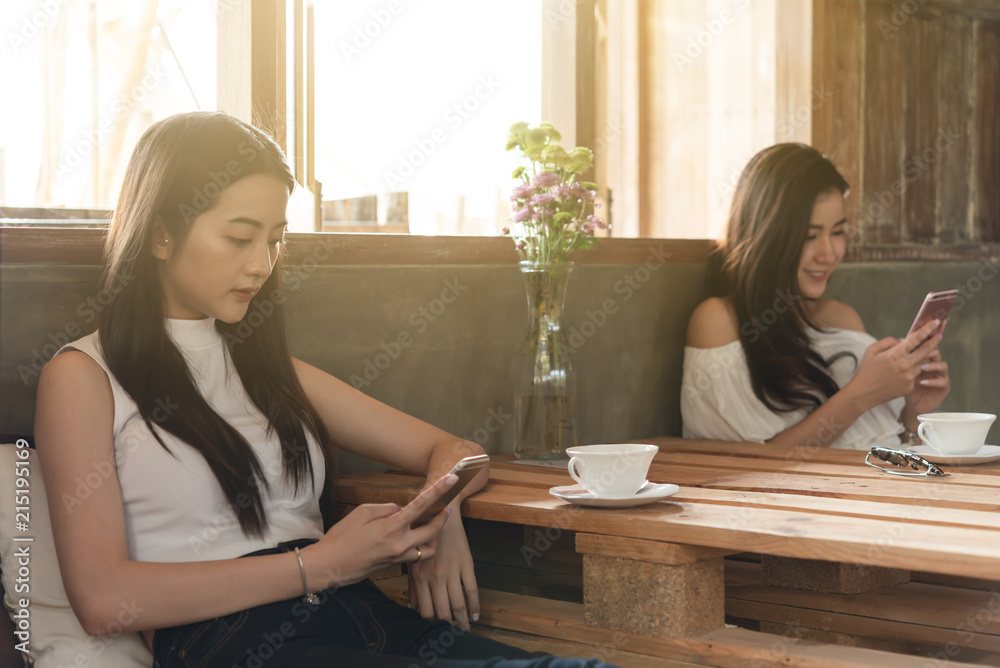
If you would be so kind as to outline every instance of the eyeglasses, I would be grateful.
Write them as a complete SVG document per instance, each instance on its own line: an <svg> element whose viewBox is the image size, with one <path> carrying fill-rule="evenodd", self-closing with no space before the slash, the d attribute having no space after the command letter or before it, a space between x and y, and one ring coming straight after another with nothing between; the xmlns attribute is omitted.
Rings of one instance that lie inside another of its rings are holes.
<svg viewBox="0 0 1000 668"><path fill-rule="evenodd" d="M890 474L908 476L945 476L950 475L935 464L920 456L910 452L876 446L872 448L865 458L866 464ZM896 467L895 469L885 468L884 463ZM873 458L879 461L872 462ZM913 469L912 472L904 469Z"/></svg>

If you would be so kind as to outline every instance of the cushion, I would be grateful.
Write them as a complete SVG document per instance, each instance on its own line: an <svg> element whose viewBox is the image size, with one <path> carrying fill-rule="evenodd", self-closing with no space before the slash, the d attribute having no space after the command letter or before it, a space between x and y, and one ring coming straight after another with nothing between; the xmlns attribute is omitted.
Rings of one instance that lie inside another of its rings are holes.
<svg viewBox="0 0 1000 668"><path fill-rule="evenodd" d="M17 628L28 632L28 650L36 668L64 668L80 666L100 666L104 668L149 668L153 663L152 656L138 632L123 631L102 637L89 636L81 627L68 602L57 563L45 492L35 451L22 439L15 444L0 444L0 535L0 565L6 597L5 604ZM27 491L28 518L18 514L15 505L24 498ZM17 522L27 522L28 531L19 531ZM17 542L13 539L28 537L34 540Z"/></svg>

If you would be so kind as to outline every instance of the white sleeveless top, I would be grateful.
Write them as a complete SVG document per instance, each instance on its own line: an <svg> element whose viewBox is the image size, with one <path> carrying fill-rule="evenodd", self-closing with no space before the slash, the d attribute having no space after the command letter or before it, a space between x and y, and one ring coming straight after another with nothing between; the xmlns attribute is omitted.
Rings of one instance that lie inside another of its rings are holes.
<svg viewBox="0 0 1000 668"><path fill-rule="evenodd" d="M60 348L81 350L100 364L109 377L114 396L114 438L117 472L122 493L128 549L132 559L140 561L179 562L232 558L288 540L322 537L323 525L318 501L325 482L324 458L313 436L305 429L314 472L314 488L304 484L299 493L283 477L278 432L267 433L268 421L247 395L213 318L190 320L166 318L165 331L185 357L199 391L213 409L246 439L258 458L270 488L269 494L260 486L269 526L263 539L246 538L218 482L201 453L163 429L158 432L171 451L165 450L149 431L134 402L107 368L97 331ZM184 410L167 396L160 399L158 411Z"/></svg>
<svg viewBox="0 0 1000 668"><path fill-rule="evenodd" d="M683 431L685 437L762 443L804 419L813 410L810 406L792 412L774 413L758 399L752 388L749 370L741 342L737 340L723 346L707 349L685 347L681 400ZM899 417L906 399L900 397L872 409L860 416L830 447L844 449L867 449L875 445L899 446L899 435L903 430ZM810 330L813 350L826 360L846 350L857 358L843 357L832 364L828 372L839 387L844 387L852 377L866 349L877 340L865 333L844 329L831 328L821 332Z"/></svg>

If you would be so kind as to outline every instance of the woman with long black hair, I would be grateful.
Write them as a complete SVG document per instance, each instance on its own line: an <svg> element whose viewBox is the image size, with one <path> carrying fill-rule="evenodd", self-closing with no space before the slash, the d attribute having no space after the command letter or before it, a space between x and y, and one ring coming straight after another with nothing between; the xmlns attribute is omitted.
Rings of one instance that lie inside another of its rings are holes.
<svg viewBox="0 0 1000 668"><path fill-rule="evenodd" d="M815 149L801 144L778 144L758 152L744 168L735 191L724 242L709 264L716 295L701 303L691 316L687 333L681 403L684 433L690 437L865 449L873 445L900 445L900 436L917 431L917 415L935 410L949 391L948 365L939 356L937 324L931 322L902 341L891 337L877 341L867 333L855 309L834 299L823 299L830 276L845 255L847 227L844 200L848 185L832 163Z"/></svg>
<svg viewBox="0 0 1000 668"><path fill-rule="evenodd" d="M132 155L106 242L104 285L110 297L97 331L66 346L47 364L39 379L35 432L61 570L69 600L84 629L95 635L108 633L126 601L135 615L129 629L142 632L160 668L180 666L580 666L584 662L533 655L465 632L480 612L476 584L459 510L462 499L486 484L485 470L444 510L423 526L410 526L422 510L455 483L451 464L483 449L371 399L323 371L290 356L285 335L282 282L287 202L295 183L280 148L262 132L227 115L201 112L173 116L149 127ZM427 486L411 505L362 505L334 524L325 507L336 447L427 477ZM367 578L377 570L398 563L410 563L410 609L388 600ZM64 502L95 468L113 472L81 502Z"/></svg>

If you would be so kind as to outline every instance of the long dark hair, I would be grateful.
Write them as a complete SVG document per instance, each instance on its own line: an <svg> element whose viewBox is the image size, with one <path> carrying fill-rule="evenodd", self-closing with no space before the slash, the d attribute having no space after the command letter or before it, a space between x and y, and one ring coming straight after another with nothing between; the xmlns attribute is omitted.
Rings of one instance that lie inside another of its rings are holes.
<svg viewBox="0 0 1000 668"><path fill-rule="evenodd" d="M740 340L747 359L754 393L771 410L779 412L819 405L840 389L828 373L830 365L848 352L824 359L811 349L807 328L818 329L805 313L798 283L798 269L815 202L820 195L833 191L845 194L849 185L830 161L814 148L801 144L786 143L772 146L757 153L743 170L735 191L724 241L714 261L720 272L719 293L732 295L740 328ZM765 313L773 313L774 322L755 327Z"/></svg>
<svg viewBox="0 0 1000 668"><path fill-rule="evenodd" d="M198 391L182 355L165 332L162 289L151 249L154 222L158 217L180 251L196 215L212 208L227 185L250 174L273 175L292 191L295 182L280 147L266 134L222 112L198 112L174 115L151 126L140 139L131 157L105 244L106 266L102 281L112 300L101 314L99 335L106 361L120 384L136 403L143 419L156 440L169 451L157 429L162 429L194 447L206 458L246 536L263 536L268 526L260 488L268 489L260 462L242 435L212 409ZM250 303L246 316L238 323L215 322L248 396L268 420L268 435L277 430L282 449L283 475L299 489L312 482L313 467L303 425L314 435L324 455L328 486L333 476L333 443L318 414L308 400L293 368L285 334L282 283L285 250L281 245L274 269ZM178 410L156 410L163 404L180 406Z"/></svg>

